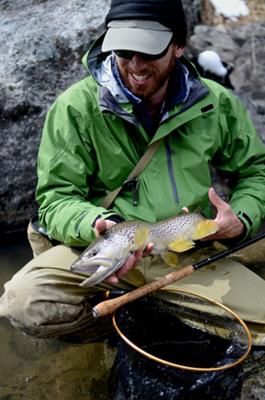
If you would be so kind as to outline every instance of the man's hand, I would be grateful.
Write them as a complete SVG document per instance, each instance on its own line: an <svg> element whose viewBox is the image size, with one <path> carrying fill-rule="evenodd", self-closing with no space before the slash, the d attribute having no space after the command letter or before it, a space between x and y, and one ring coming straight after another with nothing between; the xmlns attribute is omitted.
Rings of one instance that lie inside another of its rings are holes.
<svg viewBox="0 0 265 400"><path fill-rule="evenodd" d="M208 193L209 199L211 203L215 208L217 213L215 219L219 227L218 231L216 233L205 238L202 240L212 240L229 239L234 238L242 234L244 230L244 225L241 221L236 215L232 209L229 204L222 200L215 192L214 188L210 188Z"/></svg>
<svg viewBox="0 0 265 400"><path fill-rule="evenodd" d="M108 277L105 281L111 284L115 284L118 283L119 279L120 278L137 265L140 260L151 253L153 246L152 244L148 244L146 248L137 250L131 255L128 258L124 265L117 271L112 275ZM98 236L102 233L117 223L115 222L110 220L98 219L95 224L95 228L94 228L96 235L97 236Z"/></svg>
<svg viewBox="0 0 265 400"><path fill-rule="evenodd" d="M96 236L98 236L102 233L116 224L116 222L109 220L107 220L101 219L100 218L96 220L95 225L94 231L95 231Z"/></svg>

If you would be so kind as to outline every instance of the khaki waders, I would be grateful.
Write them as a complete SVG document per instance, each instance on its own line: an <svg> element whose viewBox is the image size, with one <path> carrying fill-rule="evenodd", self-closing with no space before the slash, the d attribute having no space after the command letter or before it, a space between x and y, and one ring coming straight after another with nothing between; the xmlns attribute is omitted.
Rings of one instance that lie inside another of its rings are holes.
<svg viewBox="0 0 265 400"><path fill-rule="evenodd" d="M36 232L30 225L28 232L29 239L36 257L15 274L11 280L5 284L5 291L0 300L0 315L9 318L12 324L27 333L39 337L50 337L81 341L92 341L98 339L111 330L111 321L109 316L95 320L91 312L92 307L98 302L102 301L101 295L108 289L115 287L105 283L101 283L95 287L85 288L78 285L87 277L81 274L75 274L70 271L71 264L79 257L81 250L70 248L64 245L52 246L48 239ZM226 258L199 270L170 286L209 297L227 306L241 317L247 324L251 331L254 345L265 345L265 280L238 262L230 258ZM115 288L133 289L173 271L173 269L165 265L159 256L144 258L140 264L119 281ZM208 256L210 250L205 248L195 252L183 255L179 267L190 264Z"/></svg>

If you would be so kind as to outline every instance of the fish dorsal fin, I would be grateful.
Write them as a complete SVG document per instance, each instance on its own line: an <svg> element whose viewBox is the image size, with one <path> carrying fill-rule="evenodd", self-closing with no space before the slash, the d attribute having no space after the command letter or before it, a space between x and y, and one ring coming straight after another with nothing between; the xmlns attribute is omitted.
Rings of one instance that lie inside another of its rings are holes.
<svg viewBox="0 0 265 400"><path fill-rule="evenodd" d="M168 245L169 250L177 252L183 252L188 250L194 247L195 245L196 244L192 240L182 237L184 238L179 238L175 240Z"/></svg>
<svg viewBox="0 0 265 400"><path fill-rule="evenodd" d="M194 231L191 236L191 239L194 240L198 240L203 238L211 234L214 234L218 229L218 224L213 220L201 220L203 221L199 221Z"/></svg>
<svg viewBox="0 0 265 400"><path fill-rule="evenodd" d="M161 254L161 256L165 263L166 264L171 267L176 267L178 263L179 258L178 258L177 254L171 251L165 251L165 252Z"/></svg>
<svg viewBox="0 0 265 400"><path fill-rule="evenodd" d="M147 242L148 242L149 230L147 226L141 226L136 229L136 230L134 238L134 247L133 245L134 250L140 249L146 246Z"/></svg>

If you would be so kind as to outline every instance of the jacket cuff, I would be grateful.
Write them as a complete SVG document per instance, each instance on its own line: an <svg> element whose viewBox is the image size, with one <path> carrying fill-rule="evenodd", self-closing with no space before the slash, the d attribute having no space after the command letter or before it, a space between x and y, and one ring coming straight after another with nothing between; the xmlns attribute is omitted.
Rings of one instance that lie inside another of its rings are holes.
<svg viewBox="0 0 265 400"><path fill-rule="evenodd" d="M102 219L109 220L113 221L117 223L124 222L125 220L126 219L117 214L113 214L109 215L110 213L110 211L105 211L107 212L103 212L96 217L92 224L91 223L92 228L94 228L97 220L101 218Z"/></svg>
<svg viewBox="0 0 265 400"><path fill-rule="evenodd" d="M243 233L237 238L239 242L245 239L252 233L253 227L253 223L249 216L245 213L240 211L237 214L237 216L244 225L245 228Z"/></svg>

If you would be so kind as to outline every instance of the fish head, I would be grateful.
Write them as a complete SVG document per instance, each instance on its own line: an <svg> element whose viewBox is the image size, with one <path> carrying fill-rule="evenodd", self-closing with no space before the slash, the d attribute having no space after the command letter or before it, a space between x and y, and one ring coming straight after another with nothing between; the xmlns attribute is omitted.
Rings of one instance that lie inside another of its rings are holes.
<svg viewBox="0 0 265 400"><path fill-rule="evenodd" d="M138 224L128 222L125 222L115 225L96 238L90 245L72 265L70 271L90 276L85 281L80 284L82 286L92 286L97 284L105 279L114 273L124 265L131 253L132 255L135 250L146 247L145 246L148 241L148 229L144 226L139 228Z"/></svg>
<svg viewBox="0 0 265 400"><path fill-rule="evenodd" d="M85 281L88 282L87 286L93 285L101 281L119 269L126 261L130 253L130 249L129 242L123 237L117 237L120 235L112 235L112 238L100 236L94 241L91 244L71 266L71 272L78 273L91 276Z"/></svg>

